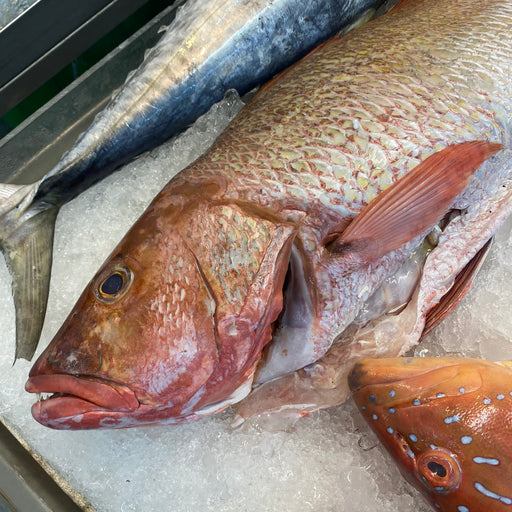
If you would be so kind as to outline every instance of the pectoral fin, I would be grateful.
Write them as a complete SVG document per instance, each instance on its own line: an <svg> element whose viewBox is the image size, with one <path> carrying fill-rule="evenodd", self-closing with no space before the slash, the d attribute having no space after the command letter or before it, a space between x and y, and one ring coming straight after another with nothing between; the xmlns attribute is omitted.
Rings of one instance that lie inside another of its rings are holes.
<svg viewBox="0 0 512 512"><path fill-rule="evenodd" d="M36 208L30 203L38 185L28 186L0 185L0 247L4 255L12 280L12 286L16 315L16 345L15 358L31 359L38 343L45 315L48 296L52 256L54 226L58 208L50 207L45 210Z"/></svg>
<svg viewBox="0 0 512 512"><path fill-rule="evenodd" d="M502 149L502 145L485 141L473 141L450 146L430 156L397 182L368 204L339 236L328 244L327 249L334 253L344 254L355 260L355 263L364 264L378 259L390 252L399 248L437 223L447 211L469 182L472 175L487 159Z"/></svg>

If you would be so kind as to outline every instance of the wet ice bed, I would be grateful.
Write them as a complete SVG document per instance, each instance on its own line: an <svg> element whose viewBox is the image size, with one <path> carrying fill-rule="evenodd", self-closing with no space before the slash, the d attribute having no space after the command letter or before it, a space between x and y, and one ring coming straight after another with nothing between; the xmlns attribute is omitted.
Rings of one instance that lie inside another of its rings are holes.
<svg viewBox="0 0 512 512"><path fill-rule="evenodd" d="M351 402L339 407L322 411L300 421L288 432L268 432L249 427L233 431L230 427L231 411L187 425L108 431L67 432L50 430L37 424L29 413L34 397L23 391L30 364L22 360L12 367L14 348L14 309L10 293L10 281L5 264L0 261L0 355L0 417L41 460L59 482L85 507L99 511L173 510L180 511L295 511L426 512L431 509L417 493L403 481L391 460L383 451ZM232 96L199 122L187 134L151 152L65 206L59 215L56 229L54 264L48 311L39 352L46 346L63 321L84 287L113 247L168 179L210 144L215 134L240 107L240 101ZM501 359L512 358L510 302L512 248L509 235L512 225L510 220L501 232L472 290L461 305L417 350L424 355L465 355Z"/></svg>

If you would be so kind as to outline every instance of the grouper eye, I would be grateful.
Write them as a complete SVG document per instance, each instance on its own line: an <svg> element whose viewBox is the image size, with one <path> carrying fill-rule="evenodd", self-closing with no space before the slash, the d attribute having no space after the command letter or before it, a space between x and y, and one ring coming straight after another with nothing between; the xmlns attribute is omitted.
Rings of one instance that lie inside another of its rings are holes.
<svg viewBox="0 0 512 512"><path fill-rule="evenodd" d="M110 304L116 302L124 296L130 287L133 277L131 270L127 267L123 266L117 266L107 270L100 275L94 288L95 295L98 300L106 304Z"/></svg>
<svg viewBox="0 0 512 512"><path fill-rule="evenodd" d="M456 457L447 451L438 448L422 454L418 457L418 472L423 483L428 488L433 489L437 492L442 493L446 493L455 489L459 486L461 479L461 471Z"/></svg>

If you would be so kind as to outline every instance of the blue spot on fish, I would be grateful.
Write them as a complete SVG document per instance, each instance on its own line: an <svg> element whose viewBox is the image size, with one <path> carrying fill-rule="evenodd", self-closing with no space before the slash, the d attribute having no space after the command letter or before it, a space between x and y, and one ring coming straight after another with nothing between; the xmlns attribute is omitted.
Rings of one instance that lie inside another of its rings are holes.
<svg viewBox="0 0 512 512"><path fill-rule="evenodd" d="M410 437L411 441L416 442L418 441L418 439L416 435L414 434L409 434L409 439Z"/></svg>
<svg viewBox="0 0 512 512"><path fill-rule="evenodd" d="M483 401L484 404L487 405L491 403L493 401L489 398L485 398Z"/></svg>
<svg viewBox="0 0 512 512"><path fill-rule="evenodd" d="M449 424L460 421L460 418L458 414L456 414L456 415L444 418L444 422L447 424Z"/></svg>
<svg viewBox="0 0 512 512"><path fill-rule="evenodd" d="M430 448L433 450L434 450L438 447L436 445L432 444L430 444Z"/></svg>
<svg viewBox="0 0 512 512"><path fill-rule="evenodd" d="M463 394L465 393L465 389L466 388L462 387L460 389L459 387L459 392Z"/></svg>
<svg viewBox="0 0 512 512"><path fill-rule="evenodd" d="M495 466L499 465L499 463L500 463L498 459L481 457L474 457L473 460L475 463L480 464L487 464Z"/></svg>
<svg viewBox="0 0 512 512"><path fill-rule="evenodd" d="M363 405L361 408L362 410L366 410L366 406Z"/></svg>
<svg viewBox="0 0 512 512"><path fill-rule="evenodd" d="M391 390L389 393L389 395L391 398L395 397L396 393L395 390Z"/></svg>
<svg viewBox="0 0 512 512"><path fill-rule="evenodd" d="M372 417L375 421L376 420L378 419L378 416L375 414L373 414Z"/></svg>
<svg viewBox="0 0 512 512"><path fill-rule="evenodd" d="M435 508L441 509L439 508L441 508L439 504L438 503L434 503Z"/></svg>
<svg viewBox="0 0 512 512"><path fill-rule="evenodd" d="M369 400L372 402L376 402L374 401L376 400L374 395L373 394L369 396Z"/></svg>
<svg viewBox="0 0 512 512"><path fill-rule="evenodd" d="M438 393L436 396L436 398L442 398L447 396L443 393Z"/></svg>
<svg viewBox="0 0 512 512"><path fill-rule="evenodd" d="M469 508L465 507L467 506L459 505L457 508L458 512L469 512Z"/></svg>
<svg viewBox="0 0 512 512"><path fill-rule="evenodd" d="M394 410L396 409L392 407L388 409L388 411L390 414L394 414L396 411Z"/></svg>
<svg viewBox="0 0 512 512"><path fill-rule="evenodd" d="M500 395L497 395L497 399L499 400L503 400L505 397L506 396L502 394L498 394Z"/></svg>
<svg viewBox="0 0 512 512"><path fill-rule="evenodd" d="M477 482L475 482L474 487L480 492L486 496L500 501L508 505L512 504L512 499L505 497L499 495L491 491L484 487L481 483Z"/></svg>
<svg viewBox="0 0 512 512"><path fill-rule="evenodd" d="M414 399L412 403L416 406L421 404L420 400L416 398L417 399Z"/></svg>
<svg viewBox="0 0 512 512"><path fill-rule="evenodd" d="M471 443L473 439L471 436L462 436L461 439L462 444L467 445Z"/></svg>
<svg viewBox="0 0 512 512"><path fill-rule="evenodd" d="M410 458L414 459L414 453L409 449L407 452L407 454Z"/></svg>
<svg viewBox="0 0 512 512"><path fill-rule="evenodd" d="M393 428L389 427L388 426L387 431L389 434L393 434L394 431Z"/></svg>

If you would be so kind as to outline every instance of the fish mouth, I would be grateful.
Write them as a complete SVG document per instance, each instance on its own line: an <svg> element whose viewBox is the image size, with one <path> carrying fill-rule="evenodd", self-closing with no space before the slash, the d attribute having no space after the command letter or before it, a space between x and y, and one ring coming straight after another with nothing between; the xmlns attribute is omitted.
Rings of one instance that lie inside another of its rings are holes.
<svg viewBox="0 0 512 512"><path fill-rule="evenodd" d="M107 380L94 377L76 376L61 374L54 375L42 375L30 377L25 386L26 391L32 393L51 393L50 397L40 400L33 404L31 411L35 420L44 425L54 428L70 428L69 423L81 424L80 428L84 428L88 421L88 414L93 423L97 423L102 417L106 417L114 413L129 413L137 410L140 404L134 392L127 387Z"/></svg>

